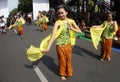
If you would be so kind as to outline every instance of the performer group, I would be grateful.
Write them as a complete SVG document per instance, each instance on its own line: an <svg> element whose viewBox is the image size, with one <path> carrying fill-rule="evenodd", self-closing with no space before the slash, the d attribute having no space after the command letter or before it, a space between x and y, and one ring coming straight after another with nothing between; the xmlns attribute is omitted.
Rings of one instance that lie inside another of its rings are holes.
<svg viewBox="0 0 120 82"><path fill-rule="evenodd" d="M56 50L58 58L58 69L61 80L65 80L69 77L72 77L73 75L73 69L71 60L72 56L72 48L75 44L76 36L75 34L77 33L81 34L83 31L87 29L84 21L83 19L82 23L84 27L83 29L79 28L79 27L75 21L75 20L72 19L68 17L69 10L65 5L61 5L57 7L56 15L56 19L54 24L52 33L42 40L39 47L35 47L35 46L31 44L27 51L26 50L27 57L30 61L35 62L39 60L47 53L49 53L49 52L54 41L56 42ZM99 25L95 25L91 26L90 31L92 42L95 49L98 49L98 46L101 40L101 47L100 56L101 56L100 60L103 61L107 59L109 61L111 61L111 54L112 42L115 35L118 30L118 26L117 21L114 21L113 18L112 13L108 13L108 18L103 24ZM24 18L19 14L17 15L16 16L16 20L13 19L14 22L7 28L6 29L5 24L1 17L0 20L0 26L2 30L1 32L6 34L6 30L10 30L13 29L21 36L25 35L24 34L24 29L23 27L26 22ZM34 22L34 24L39 26L42 30L42 32L47 32L48 28L49 18L47 17L45 12L39 12L38 19L38 20ZM28 24L32 24L32 22ZM102 36L102 41L101 39ZM17 27L17 31L16 29Z"/></svg>

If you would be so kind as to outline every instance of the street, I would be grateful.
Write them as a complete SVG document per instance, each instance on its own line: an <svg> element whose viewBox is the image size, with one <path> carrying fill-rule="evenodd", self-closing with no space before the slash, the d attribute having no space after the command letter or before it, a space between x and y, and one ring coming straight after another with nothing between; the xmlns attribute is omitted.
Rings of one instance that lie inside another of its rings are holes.
<svg viewBox="0 0 120 82"><path fill-rule="evenodd" d="M53 44L51 49L50 52L45 55L38 63L36 67L31 67L31 62L27 59L26 54L26 49L30 47L30 45L33 45L37 47L39 46L41 41L48 35L52 32L52 28L50 25L47 32L45 33L41 31L41 27L33 25L25 25L23 26L24 32L24 36L20 36L16 34L15 33L13 29L7 32L7 34L0 34L0 78L0 82L63 82L58 74L58 66L57 55L55 47L55 43ZM92 42L79 38L77 38L75 47L74 45L73 48L72 60L73 70L73 77L67 79L65 82L120 82L120 52L119 52L112 50L112 52L111 61L106 61L102 62L99 60L100 56L100 45L97 51L95 49L92 44Z"/></svg>

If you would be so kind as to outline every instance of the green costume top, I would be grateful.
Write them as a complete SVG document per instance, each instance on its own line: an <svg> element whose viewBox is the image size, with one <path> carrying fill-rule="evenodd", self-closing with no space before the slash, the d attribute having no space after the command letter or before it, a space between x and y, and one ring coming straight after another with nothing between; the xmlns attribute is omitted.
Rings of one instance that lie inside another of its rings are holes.
<svg viewBox="0 0 120 82"><path fill-rule="evenodd" d="M57 37L56 41L56 45L58 45L69 44L70 42L70 37L69 28L67 23L63 23L63 25L62 23L63 29L59 36Z"/></svg>
<svg viewBox="0 0 120 82"><path fill-rule="evenodd" d="M23 25L22 24L21 18L17 20L17 25L19 26Z"/></svg>
<svg viewBox="0 0 120 82"><path fill-rule="evenodd" d="M41 18L41 23L48 23L49 22L48 17L45 16Z"/></svg>
<svg viewBox="0 0 120 82"><path fill-rule="evenodd" d="M25 24L25 20L21 17L18 19L17 20L14 24L9 26L8 29L11 29L17 27L15 26L20 26Z"/></svg>
<svg viewBox="0 0 120 82"><path fill-rule="evenodd" d="M106 39L110 39L113 38L114 34L112 34L113 32L113 26L108 24L108 22L103 32L102 36L106 37Z"/></svg>

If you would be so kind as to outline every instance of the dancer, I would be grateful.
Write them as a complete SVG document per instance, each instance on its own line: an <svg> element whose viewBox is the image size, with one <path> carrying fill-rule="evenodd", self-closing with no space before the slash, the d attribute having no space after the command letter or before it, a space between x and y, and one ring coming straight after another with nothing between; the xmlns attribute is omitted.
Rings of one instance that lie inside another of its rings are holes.
<svg viewBox="0 0 120 82"><path fill-rule="evenodd" d="M26 24L25 23L25 20L19 15L17 15L17 17L16 22L12 25L11 25L7 28L10 30L12 28L17 26L18 33L21 35L19 36L23 36L24 33L22 25Z"/></svg>
<svg viewBox="0 0 120 82"><path fill-rule="evenodd" d="M48 29L48 21L49 23L48 17L44 14L46 13L41 13L41 19L40 17L41 21L41 25L43 32L46 32Z"/></svg>
<svg viewBox="0 0 120 82"><path fill-rule="evenodd" d="M61 75L61 80L66 80L66 77L71 77L73 75L73 71L71 62L72 52L72 45L75 43L72 41L71 40L71 33L72 35L71 31L72 29L72 33L74 31L79 33L83 33L82 32L77 25L74 20L70 19L67 17L68 11L67 7L63 5L59 6L58 5L57 12L58 16L58 20L55 22L52 34L47 47L45 50L42 50L43 53L47 53L50 50L51 46L55 39L56 33L57 35L57 30L61 29L62 27L62 30L58 37L56 39L56 48L58 56L59 73L60 77ZM74 36L74 32L72 36L72 37ZM72 44L70 43L72 42Z"/></svg>
<svg viewBox="0 0 120 82"><path fill-rule="evenodd" d="M118 26L116 21L113 21L113 18L112 13L109 13L108 16L108 20L104 21L104 23L100 25L96 25L92 26L92 28L90 30L93 43L96 49L97 49L97 46L99 43L101 35L102 37L101 52L101 59L99 60L104 61L106 58L109 62L111 59L111 51L113 38L116 33L117 29L118 31Z"/></svg>

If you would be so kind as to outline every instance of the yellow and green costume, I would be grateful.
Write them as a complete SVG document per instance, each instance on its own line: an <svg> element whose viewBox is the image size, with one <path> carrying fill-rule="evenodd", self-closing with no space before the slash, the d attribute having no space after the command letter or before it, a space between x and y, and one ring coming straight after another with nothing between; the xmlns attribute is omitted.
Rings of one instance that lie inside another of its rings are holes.
<svg viewBox="0 0 120 82"><path fill-rule="evenodd" d="M16 26L20 26L25 24L25 21L21 16L20 19L17 20L14 24L9 26L8 29L11 29L15 27Z"/></svg>
<svg viewBox="0 0 120 82"><path fill-rule="evenodd" d="M105 21L104 23L104 27L100 28L95 27L97 28L92 27L94 28L91 27L90 31L92 42L96 50L97 48L98 50L98 47L101 37L102 34L108 24L108 21ZM118 26L119 25L115 24L115 31L113 31L110 33L112 37L116 34L117 29L118 31Z"/></svg>

